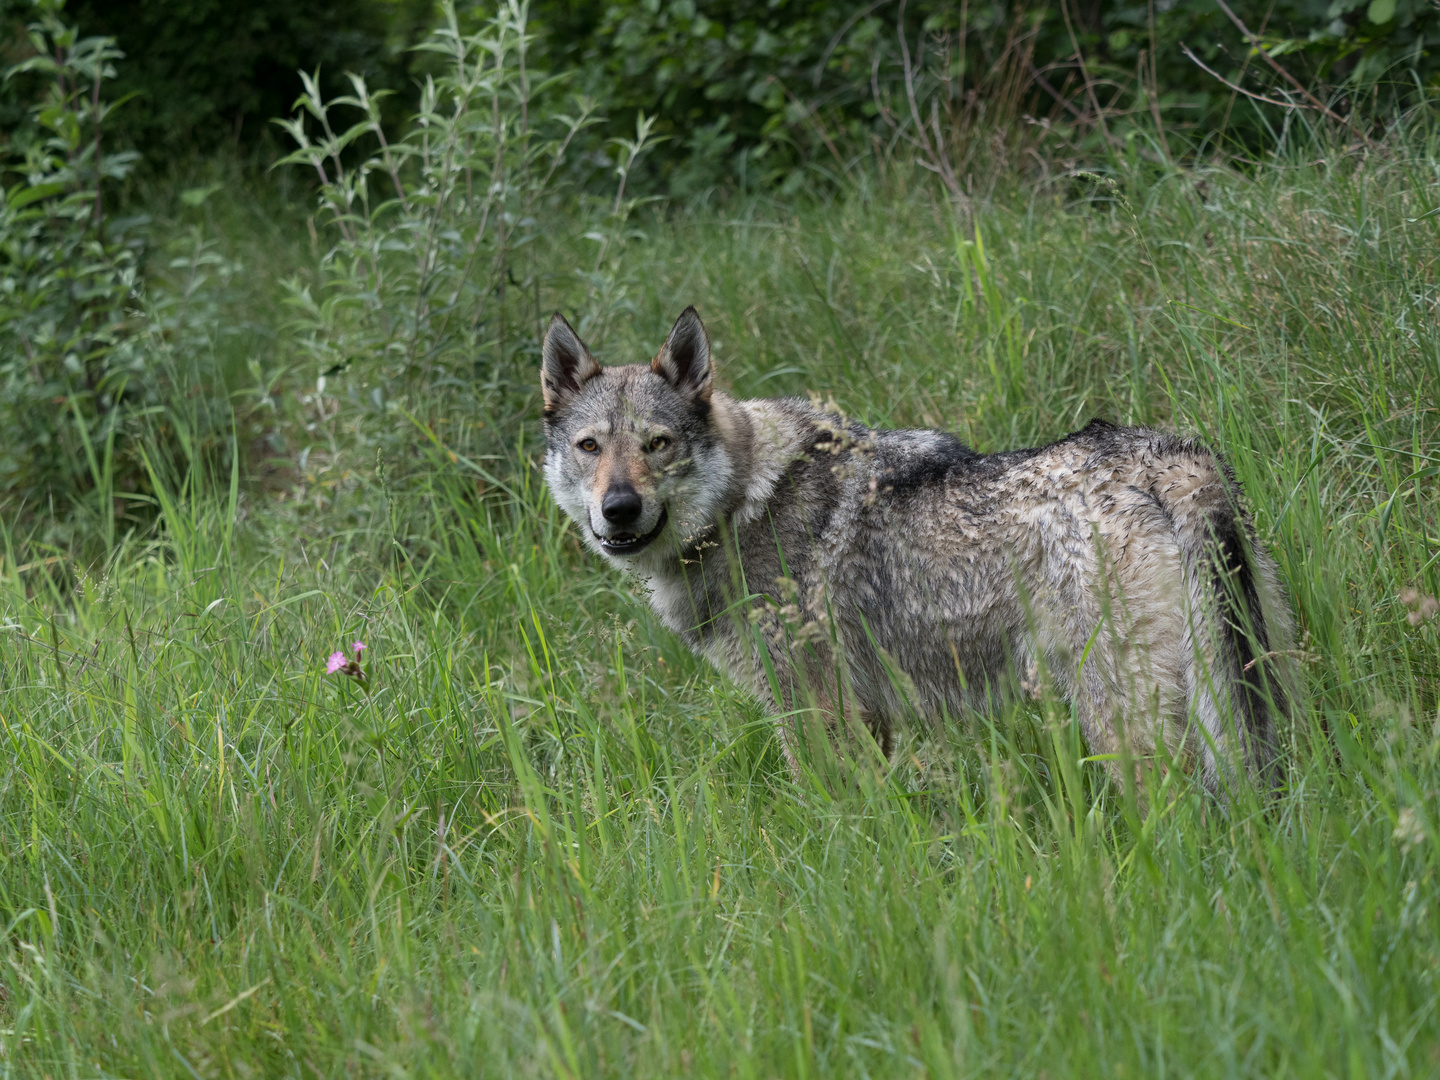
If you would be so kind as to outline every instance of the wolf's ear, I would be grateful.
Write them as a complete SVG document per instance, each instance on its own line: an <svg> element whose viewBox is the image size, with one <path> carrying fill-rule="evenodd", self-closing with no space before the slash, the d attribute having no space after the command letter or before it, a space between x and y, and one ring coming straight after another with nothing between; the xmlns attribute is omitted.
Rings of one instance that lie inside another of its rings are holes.
<svg viewBox="0 0 1440 1080"><path fill-rule="evenodd" d="M553 416L564 409L588 380L601 372L601 367L567 321L556 311L549 323L542 346L542 389L546 416Z"/></svg>
<svg viewBox="0 0 1440 1080"><path fill-rule="evenodd" d="M687 308L676 321L665 343L651 364L652 371L659 375L678 391L698 403L708 406L713 388L713 367L711 363L709 338L700 319L693 306Z"/></svg>

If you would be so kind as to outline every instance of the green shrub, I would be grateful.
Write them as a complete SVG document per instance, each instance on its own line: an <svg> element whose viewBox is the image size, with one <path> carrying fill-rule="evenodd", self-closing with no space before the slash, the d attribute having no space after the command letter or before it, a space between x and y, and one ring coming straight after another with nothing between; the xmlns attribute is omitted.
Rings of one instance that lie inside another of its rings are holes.
<svg viewBox="0 0 1440 1080"><path fill-rule="evenodd" d="M1271 55L1261 58L1216 0L1177 4L1009 4L996 0L826 3L819 0L535 0L531 7L551 66L576 71L577 84L622 126L637 110L661 116L657 131L673 139L654 161L667 189L685 192L723 181L759 186L781 181L796 191L814 167L840 173L877 146L921 149L916 120L943 131L951 145L957 174L1005 153L988 142L998 127L1010 138L1025 130L1064 156L1104 156L1130 133L1151 138L1159 125L1183 149L1226 136L1247 148L1270 147L1299 121L1316 121L1320 114L1275 67L1282 66L1341 115L1353 109L1379 123L1433 91L1440 72L1440 11L1428 0L1232 0L1227 6ZM1214 73L1205 71L1185 54L1187 45Z"/></svg>
<svg viewBox="0 0 1440 1080"><path fill-rule="evenodd" d="M109 152L102 135L113 106L101 93L120 54L109 38L82 38L58 19L58 4L42 7L29 33L38 55L8 70L7 77L31 71L47 77L44 97L31 108L38 136L17 153L9 168L21 178L7 189L0 213L0 413L7 437L0 444L0 491L32 506L66 494L79 483L101 484L126 418L127 406L143 389L143 365L129 311L138 302L143 230L140 222L109 219L104 206L105 182L124 178L136 160L133 152Z"/></svg>
<svg viewBox="0 0 1440 1080"><path fill-rule="evenodd" d="M301 370L316 378L314 395L307 395L306 448L296 448L308 466L341 453L347 442L336 435L337 425L363 443L381 441L398 455L413 455L417 423L433 439L437 424L452 423L457 434L479 415L520 416L533 396L533 367L555 283L538 251L556 238L546 232L560 221L563 234L587 234L597 249L578 284L586 291L584 327L600 335L608 315L628 302L619 261L634 200L625 198L623 176L648 146L649 122L643 122L635 140L622 140L619 191L595 204L557 199L567 152L576 134L593 121L592 106L581 99L565 112L531 69L524 5L511 1L477 29L464 30L451 3L444 6L441 25L419 46L437 65L422 90L418 113L397 133L386 134L380 95L356 74L351 94L327 100L309 75L296 115L280 124L299 146L282 163L305 166L319 182L318 224L327 243L316 274L287 282L294 319L290 329Z"/></svg>
<svg viewBox="0 0 1440 1080"><path fill-rule="evenodd" d="M39 76L40 98L30 105L30 137L11 144L6 171L12 179L0 200L0 428L0 496L10 520L42 522L48 539L67 542L90 532L108 545L114 540L117 515L147 501L154 451L177 438L185 454L198 453L230 426L222 388L200 371L208 359L214 323L194 317L197 301L232 269L197 242L149 252L147 219L111 213L114 185L126 177L138 158L133 151L111 150L108 134L116 103L104 94L121 54L109 37L83 37L59 18L60 4L51 0L37 6L37 20L27 29L35 55L7 70L6 77ZM144 266L150 258L165 262L177 284L170 288L164 273L145 288Z"/></svg>

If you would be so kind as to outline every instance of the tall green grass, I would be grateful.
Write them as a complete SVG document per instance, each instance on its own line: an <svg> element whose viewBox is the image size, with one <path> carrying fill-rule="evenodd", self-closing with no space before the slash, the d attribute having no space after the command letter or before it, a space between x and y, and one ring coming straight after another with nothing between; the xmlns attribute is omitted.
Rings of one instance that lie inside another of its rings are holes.
<svg viewBox="0 0 1440 1080"><path fill-rule="evenodd" d="M1281 162L1253 173L1133 170L1112 187L1070 177L956 216L916 177L878 174L840 200L801 208L765 203L652 219L629 245L626 293L635 310L592 344L612 364L652 356L676 312L694 302L710 326L723 381L745 396L820 392L871 424L944 426L987 451L1055 437L1095 416L1203 433L1232 461L1296 604L1305 652L1306 706L1288 736L1287 789L1271 808L1221 810L1172 774L1140 804L1105 784L1058 701L907 734L894 763L796 784L780 760L771 719L660 629L628 583L588 558L542 489L537 424L482 410L530 375L525 361L411 414L325 413L325 390L292 407L316 426L281 495L205 466L152 462L162 528L120 540L103 566L29 558L12 537L0 567L0 920L0 1071L23 1076L473 1075L644 1076L1426 1076L1440 1074L1437 623L1415 609L1436 592L1440 272L1440 149L1419 136L1365 158ZM543 302L574 311L588 296L560 241ZM368 686L322 672L327 654L364 640ZM376 452L370 426L408 426L407 453Z"/></svg>

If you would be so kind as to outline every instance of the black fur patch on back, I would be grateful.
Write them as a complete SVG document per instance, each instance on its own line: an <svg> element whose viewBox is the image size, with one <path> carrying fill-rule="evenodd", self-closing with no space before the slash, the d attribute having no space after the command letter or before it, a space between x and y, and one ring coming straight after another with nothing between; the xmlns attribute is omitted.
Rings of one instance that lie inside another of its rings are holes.
<svg viewBox="0 0 1440 1080"><path fill-rule="evenodd" d="M1092 436L1110 432L1123 431L1114 424L1100 417L1092 417L1085 427L1071 436Z"/></svg>
<svg viewBox="0 0 1440 1080"><path fill-rule="evenodd" d="M882 445L880 461L887 466L882 472L884 486L896 495L907 495L931 485L943 483L955 470L972 468L982 457L951 434L936 432L933 437L933 445L918 453L896 455L901 459L891 466L885 462L890 455Z"/></svg>

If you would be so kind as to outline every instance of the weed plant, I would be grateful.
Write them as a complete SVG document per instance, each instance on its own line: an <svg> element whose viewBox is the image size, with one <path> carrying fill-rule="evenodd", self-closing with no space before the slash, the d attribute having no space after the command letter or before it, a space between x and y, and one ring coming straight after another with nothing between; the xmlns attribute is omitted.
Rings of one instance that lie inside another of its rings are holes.
<svg viewBox="0 0 1440 1080"><path fill-rule="evenodd" d="M0 568L0 920L0 1070L20 1076L1318 1076L1420 1077L1440 1073L1440 764L1437 621L1440 328L1440 143L1419 126L1373 151L1284 158L1245 177L1219 169L1121 168L1112 184L1074 177L1009 192L959 217L924 173L873 169L835 201L798 207L764 202L631 220L625 227L625 304L608 306L594 276L596 242L557 231L537 253L541 304L585 318L604 363L651 357L677 311L694 302L709 323L722 380L741 395L822 393L870 424L943 426L985 451L1051 439L1097 416L1202 434L1230 458L1293 598L1302 632L1305 705L1287 735L1286 788L1273 804L1220 808L1176 774L1150 776L1143 799L1108 786L1062 702L1043 700L908 733L893 763L824 761L797 784L781 762L771 719L657 625L630 583L595 563L542 490L537 396L519 413L483 383L532 378L533 356L516 347L475 380L424 384L407 413L367 409L344 371L313 387L272 387L290 451L282 493L252 487L240 470L180 456L151 462L161 529L117 539L104 563L24 556L12 537ZM359 641L364 680L326 670L326 656Z"/></svg>
<svg viewBox="0 0 1440 1080"><path fill-rule="evenodd" d="M127 100L110 97L109 84L123 55L109 38L84 36L63 20L60 0L36 0L27 33L34 56L4 68L5 85L41 80L28 125L11 132L0 156L0 232L0 500L9 531L51 558L59 549L88 561L112 548L118 535L152 521L151 459L159 452L212 462L234 446L228 344L245 334L229 284L242 267L219 253L215 240L194 229L152 235L149 216L130 207L115 213L116 197L138 159L135 151L114 148L114 114ZM198 208L216 188L187 190L184 200Z"/></svg>

